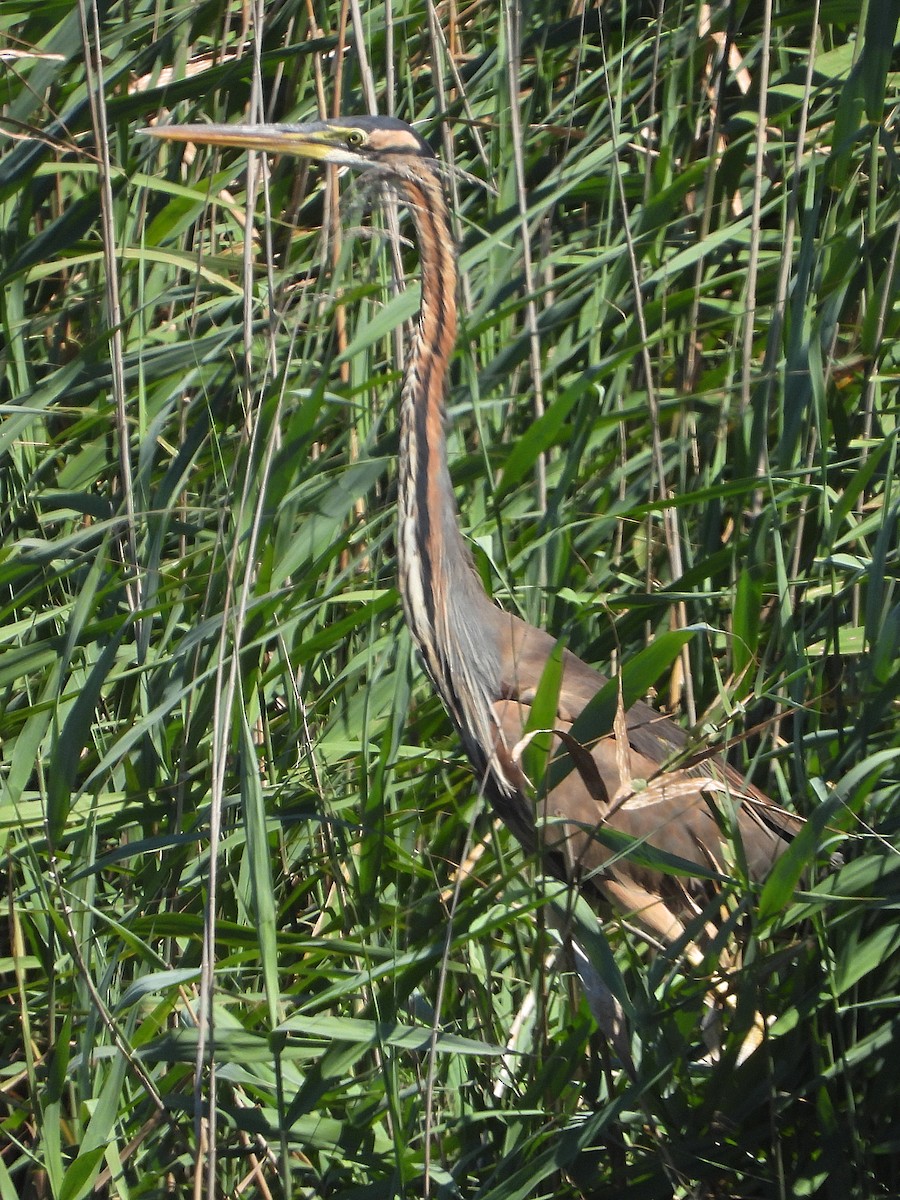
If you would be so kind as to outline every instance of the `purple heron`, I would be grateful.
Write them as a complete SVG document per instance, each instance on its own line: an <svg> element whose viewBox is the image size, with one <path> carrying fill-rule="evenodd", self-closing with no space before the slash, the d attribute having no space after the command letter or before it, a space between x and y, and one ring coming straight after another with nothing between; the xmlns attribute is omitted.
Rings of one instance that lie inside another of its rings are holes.
<svg viewBox="0 0 900 1200"><path fill-rule="evenodd" d="M398 550L400 591L406 618L423 662L495 810L529 853L537 853L554 874L611 903L657 938L671 944L711 901L715 878L726 874L736 846L751 881L761 881L801 825L715 755L680 768L670 764L688 745L682 728L643 702L634 703L612 729L580 746L570 731L607 680L570 651L563 651L553 730L555 749L575 764L541 794L524 775L520 750L545 669L557 646L556 638L497 607L485 592L462 532L448 466L444 425L448 370L457 335L457 255L438 162L430 146L408 125L393 118L352 117L296 125L169 125L148 130L155 136L178 141L282 153L362 171L390 186L408 208L416 229L421 265L421 308L406 362L400 405ZM680 870L666 870L666 860L680 864Z"/></svg>

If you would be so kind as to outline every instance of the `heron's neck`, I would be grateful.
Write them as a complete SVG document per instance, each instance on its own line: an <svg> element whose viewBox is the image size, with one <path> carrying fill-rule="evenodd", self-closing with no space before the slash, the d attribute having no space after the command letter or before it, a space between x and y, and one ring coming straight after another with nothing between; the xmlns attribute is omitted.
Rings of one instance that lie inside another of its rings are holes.
<svg viewBox="0 0 900 1200"><path fill-rule="evenodd" d="M430 168L417 181L406 181L401 191L416 224L421 262L421 306L413 342L408 356L401 400L398 545L400 588L409 625L438 691L461 730L480 727L478 741L487 754L494 743L483 701L499 676L495 646L489 645L487 611L494 609L482 586L462 535L448 468L444 421L448 370L456 339L457 255L439 179ZM468 711L474 702L480 713ZM478 678L468 678L474 668Z"/></svg>
<svg viewBox="0 0 900 1200"><path fill-rule="evenodd" d="M434 601L437 588L460 553L467 555L459 529L457 511L449 475L445 430L445 402L449 364L455 347L457 327L456 292L458 279L456 250L446 217L446 207L437 177L430 170L419 183L408 181L403 192L416 226L421 261L421 302L415 334L407 358L401 401L401 432L399 478L399 551L405 604L412 609L414 632L424 622L434 626Z"/></svg>

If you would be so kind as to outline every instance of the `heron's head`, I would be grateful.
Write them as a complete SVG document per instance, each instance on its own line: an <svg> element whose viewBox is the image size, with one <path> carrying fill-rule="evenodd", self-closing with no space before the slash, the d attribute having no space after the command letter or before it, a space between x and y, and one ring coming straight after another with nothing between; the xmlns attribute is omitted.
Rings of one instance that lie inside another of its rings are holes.
<svg viewBox="0 0 900 1200"><path fill-rule="evenodd" d="M411 126L397 119L388 117L342 117L300 124L226 125L220 124L160 125L141 131L158 138L204 145L235 147L296 156L331 164L403 175L411 167L425 160L434 166L435 158L433 150Z"/></svg>

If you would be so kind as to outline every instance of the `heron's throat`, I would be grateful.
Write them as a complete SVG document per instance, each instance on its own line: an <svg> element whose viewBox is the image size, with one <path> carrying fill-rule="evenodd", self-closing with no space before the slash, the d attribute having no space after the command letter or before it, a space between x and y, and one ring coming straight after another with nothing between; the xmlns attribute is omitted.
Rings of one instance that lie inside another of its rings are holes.
<svg viewBox="0 0 900 1200"><path fill-rule="evenodd" d="M444 425L447 378L456 338L457 316L456 308L457 262L444 196L435 171L427 168L416 181L407 180L402 192L416 225L421 263L421 301L416 330L407 358L401 401L401 438L399 468L399 552L402 594L412 630L434 675L434 664L427 645L438 635L439 611L447 595L447 576L459 563L453 560L466 553L459 530L456 506L449 475Z"/></svg>

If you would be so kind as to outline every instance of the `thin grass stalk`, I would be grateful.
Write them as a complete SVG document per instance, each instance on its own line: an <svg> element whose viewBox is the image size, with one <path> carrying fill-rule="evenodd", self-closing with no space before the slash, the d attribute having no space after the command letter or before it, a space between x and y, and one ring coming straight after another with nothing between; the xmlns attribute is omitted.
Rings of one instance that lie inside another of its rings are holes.
<svg viewBox="0 0 900 1200"><path fill-rule="evenodd" d="M485 171L490 171L491 162L481 129L481 123L476 116L469 94L469 90L456 62L453 48L446 36L433 0L424 0L429 24L429 35L432 51L432 69L438 101L438 111L443 118L441 132L445 160L451 167L455 163L454 142L451 126L446 122L450 104L447 86L443 71L445 65L449 69L458 99L462 106L468 125L468 130ZM455 184L455 176L451 170L450 181ZM454 10L450 9L450 17L454 16Z"/></svg>
<svg viewBox="0 0 900 1200"><path fill-rule="evenodd" d="M447 911L441 956L437 977L437 989L433 1011L433 1019L426 1063L424 1098L423 1169L423 1200L430 1200L436 1116L435 1109L435 1089L438 1078L438 1039L442 1026L442 1015L449 971L452 947L456 932L455 919L460 899L464 875L463 871L456 871ZM460 862L465 862L470 854L477 813L474 808L467 827L460 857Z"/></svg>
<svg viewBox="0 0 900 1200"><path fill-rule="evenodd" d="M349 0L350 4L351 23L354 31L354 51L358 62L360 78L367 111L370 115L375 115L378 111L376 84L370 63L366 47L365 32L359 0Z"/></svg>
<svg viewBox="0 0 900 1200"><path fill-rule="evenodd" d="M752 400L754 369L754 354L761 226L762 188L767 138L769 63L771 51L772 0L765 0L763 14L763 28L759 72L759 98L757 115L754 172L751 213L751 235L749 247L742 344L741 406L743 411L749 412ZM767 463L765 430L767 426L768 412L765 406L762 412L755 415L754 422L759 424L756 448L756 463L751 465L759 478L764 475ZM762 501L762 489L756 493L754 508L758 511Z"/></svg>
<svg viewBox="0 0 900 1200"><path fill-rule="evenodd" d="M763 364L762 401L765 413L771 411L776 384L779 378L778 363L784 352L782 340L788 293L794 265L794 243L805 152L810 100L811 100L820 9L820 0L815 0L807 66L796 139L791 187L788 197L782 256ZM790 577L792 581L799 577L800 556L809 503L809 492L804 490L800 497L794 549ZM816 443L815 429L811 429L806 462L806 482L810 483ZM771 735L773 745L778 745L783 714L779 711L776 715ZM791 604L795 607L797 599L797 586L791 582Z"/></svg>
<svg viewBox="0 0 900 1200"><path fill-rule="evenodd" d="M350 0L350 6L355 48L359 63L360 74L368 115L378 115L378 103L375 79L368 58L365 47L364 27L359 0ZM388 195L382 208L388 229L389 239L393 260L393 269L398 288L403 286L403 268L398 207L394 199ZM402 332L398 330L394 332L395 353L399 360L402 356Z"/></svg>
<svg viewBox="0 0 900 1200"><path fill-rule="evenodd" d="M320 117L324 117L328 110L321 51L313 54L313 74L315 85L316 109ZM306 0L307 22L308 37L313 40L323 37L324 32L318 20L314 5L314 0Z"/></svg>
<svg viewBox="0 0 900 1200"><path fill-rule="evenodd" d="M425 0L431 51L432 72L437 100L437 110L441 119L439 127L443 158L448 168L445 185L449 190L452 227L458 244L461 240L459 177L456 168L457 156L453 131L449 121L449 100L444 68L449 69L457 96L469 121L470 130L486 173L491 169L487 151L469 100L465 83L454 60L451 44L445 35L433 0ZM467 272L461 269L459 284L464 310L470 310L474 307L471 283ZM452 9L449 18L453 16Z"/></svg>
<svg viewBox="0 0 900 1200"><path fill-rule="evenodd" d="M701 304L701 291L706 265L706 256L701 249L708 239L715 211L714 198L715 177L721 161L721 115L729 68L729 49L733 45L730 27L720 45L720 59L715 75L715 85L711 95L712 119L708 124L706 144L707 167L704 178L704 202L701 209L697 239L701 252L698 257L694 273L694 292L691 310L687 323L687 344L685 348L684 385L689 389L694 389L697 369L697 346L699 339L698 323ZM701 37L709 35L710 16L709 5L703 4L698 15ZM651 179L651 171L647 172L645 195ZM732 19L734 5L728 10Z"/></svg>
<svg viewBox="0 0 900 1200"><path fill-rule="evenodd" d="M203 1122L204 1136L198 1140L194 1182L194 1200L215 1193L217 1174L218 1127L216 1060L210 1053L207 1074L207 1047L214 1044L213 1009L218 901L218 863L227 765L231 750L231 732L243 617L240 604L234 612L234 594L241 549L239 533L245 508L257 426L253 421L253 359L252 355L253 305L253 220L257 190L256 154L249 154L247 172L247 210L242 268L244 287L243 334L244 344L242 388L245 431L248 441L248 466L237 520L233 529L234 543L228 560L226 596L217 661L212 748L212 783L210 799L208 900L205 914L198 1017L198 1035L195 1065L195 1119ZM262 105L258 71L253 72L249 120L259 120ZM252 575L252 554L248 552L244 565L244 582ZM205 1120L202 1090L204 1078L209 1089ZM260 45L262 26L257 29L256 46ZM231 666L226 676L226 663Z"/></svg>
<svg viewBox="0 0 900 1200"><path fill-rule="evenodd" d="M874 417L875 389L882 368L883 342L886 318L891 305L896 301L897 291L898 252L900 252L900 221L896 221L893 238L884 276L885 282L880 300L873 342L875 349L871 363L867 368L867 373L864 394L863 444L861 453L863 464L868 457Z"/></svg>
<svg viewBox="0 0 900 1200"><path fill-rule="evenodd" d="M340 0L337 36L337 44L333 58L333 90L331 115L338 118L344 110L343 88L344 76L344 63L347 46L347 30L350 23L350 9L349 0Z"/></svg>
<svg viewBox="0 0 900 1200"><path fill-rule="evenodd" d="M531 252L531 234L528 221L528 204L526 192L523 135L520 112L515 98L521 91L521 13L518 0L505 0L503 8L508 48L507 62L510 126L513 151L513 161L523 257L524 282L526 291L525 322L529 344L529 361L535 420L540 420L545 412L537 310L534 298L535 286ZM535 462L535 480L537 509L542 518L547 510L547 484L546 455L541 451ZM539 557L538 579L541 587L545 589L547 580L546 551L542 545Z"/></svg>
<svg viewBox="0 0 900 1200"><path fill-rule="evenodd" d="M634 303L641 343L640 357L651 420L652 454L671 570L673 579L678 580L683 574L680 525L677 508L667 503L670 497L662 451L662 432L658 398L653 381L652 363L649 350L649 336L643 303L640 273L630 224L626 193L617 155L612 155L612 167L617 196L623 220L623 232L630 269ZM690 724L695 724L697 719L689 652L685 644L680 653L685 710ZM609 82L608 70L603 71L603 85L611 123L615 125L615 105ZM676 605L675 628L685 628L688 622L685 603L679 599ZM601 48L604 64L607 58L601 23Z"/></svg>
<svg viewBox="0 0 900 1200"><path fill-rule="evenodd" d="M395 27L392 0L385 0L385 80L384 84L386 108L388 115L395 116L396 102Z"/></svg>
<svg viewBox="0 0 900 1200"><path fill-rule="evenodd" d="M97 160L101 202L101 230L105 268L107 323L110 353L111 381L116 417L116 433L119 455L120 482L126 529L118 542L126 575L125 590L132 612L137 612L140 606L140 594L130 436L123 362L122 323L111 170L99 16L95 1L79 0L79 6L86 81L98 154ZM139 647L143 642L139 624L136 640Z"/></svg>
<svg viewBox="0 0 900 1200"><path fill-rule="evenodd" d="M796 136L792 181L788 199L783 239L784 251L782 256L763 366L764 401L767 411L771 405L776 382L777 362L782 352L782 333L788 293L794 260L793 250L806 144L807 129L816 57L816 33L819 22L821 0L814 0L812 21L813 33L810 40L807 65Z"/></svg>
<svg viewBox="0 0 900 1200"><path fill-rule="evenodd" d="M665 28L664 14L665 10L665 0L660 0L659 9L653 46L653 62L650 79L650 90L648 100L648 112L654 115L657 111L657 104L656 100L658 92L662 41ZM650 131L649 145L645 160L647 168L644 178L643 200L645 207L650 200L653 183L652 164L653 160L652 145L652 131Z"/></svg>
<svg viewBox="0 0 900 1200"><path fill-rule="evenodd" d="M267 375L274 378L278 372L274 272L273 220L267 155L259 155L264 211L265 256L269 319L267 342L268 354ZM262 518L265 507L268 481L275 455L281 448L281 416L285 393L283 383L278 398L258 483L257 499L248 552L248 563L255 563ZM265 25L265 0L255 0L254 11L253 68L250 98L251 123L264 120L262 53ZM288 1131L283 1122L279 1122L280 1178L285 1200L290 1200L292 1193ZM263 962L269 1024L274 1026L282 1017L276 971L268 970ZM287 1113L288 1106L285 1094L282 1057L276 1053L274 1057L275 1087L279 1113ZM247 238L244 245L245 259L245 314L249 314L253 273L252 238ZM256 572L246 572L242 601L244 614L249 605ZM251 170L257 156L252 154L248 163L248 194L255 198L256 190ZM259 393L259 413L263 411L265 392L262 384ZM272 957L272 947L261 946L262 957ZM260 919L260 936L262 942L266 925ZM262 887L271 888L271 879L259 881ZM293 336L288 349L288 363L293 345ZM282 378L287 377L287 367Z"/></svg>

